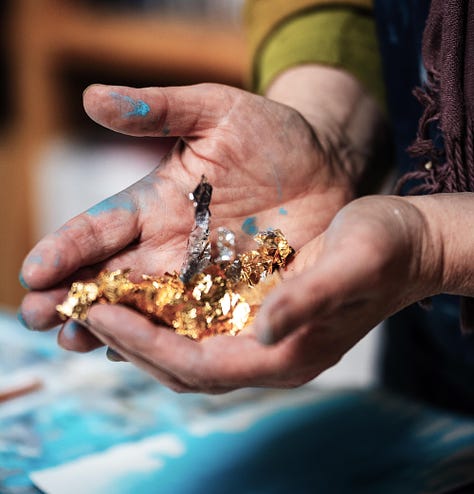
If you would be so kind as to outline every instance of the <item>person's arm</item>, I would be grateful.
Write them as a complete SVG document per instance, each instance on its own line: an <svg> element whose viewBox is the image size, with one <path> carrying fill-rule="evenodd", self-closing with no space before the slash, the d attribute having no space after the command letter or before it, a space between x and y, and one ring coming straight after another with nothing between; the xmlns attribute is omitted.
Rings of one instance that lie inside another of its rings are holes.
<svg viewBox="0 0 474 494"><path fill-rule="evenodd" d="M358 195L374 191L391 166L391 143L385 108L385 97L378 43L371 11L371 1L358 0L343 3L318 0L286 3L255 0L247 2L246 17L252 57L251 85L253 89L274 100L298 110L312 126L328 155L347 171Z"/></svg>
<svg viewBox="0 0 474 494"><path fill-rule="evenodd" d="M266 91L266 97L287 105L299 111L311 125L327 156L333 159L328 163L342 168L346 172L355 191L355 195L377 192L392 165L392 153L389 128L387 120L373 96L368 93L357 79L344 70L315 64L306 64L287 69L276 77Z"/></svg>

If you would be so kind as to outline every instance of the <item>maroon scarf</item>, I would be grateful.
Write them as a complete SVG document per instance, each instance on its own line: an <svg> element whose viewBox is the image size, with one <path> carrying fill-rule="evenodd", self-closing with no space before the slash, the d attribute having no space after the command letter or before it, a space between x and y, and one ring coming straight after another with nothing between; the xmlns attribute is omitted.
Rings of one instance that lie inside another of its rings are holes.
<svg viewBox="0 0 474 494"><path fill-rule="evenodd" d="M413 188L409 193L430 193L474 191L474 0L432 0L430 11L423 37L422 52L424 65L427 72L427 81L424 87L415 89L416 95L425 108L419 123L417 138L408 151L414 156L423 159L421 169L407 174L402 178L397 187L399 189L410 180L421 180L421 184ZM461 329L466 330L474 330L474 299L461 298ZM441 132L443 142L434 142L431 137L434 128Z"/></svg>

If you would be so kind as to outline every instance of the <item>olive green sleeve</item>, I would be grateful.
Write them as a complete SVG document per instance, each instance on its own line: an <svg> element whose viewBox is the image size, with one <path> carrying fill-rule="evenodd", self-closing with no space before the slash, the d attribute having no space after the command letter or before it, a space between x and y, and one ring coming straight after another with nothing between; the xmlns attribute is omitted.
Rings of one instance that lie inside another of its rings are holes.
<svg viewBox="0 0 474 494"><path fill-rule="evenodd" d="M263 9L249 8L253 4L259 4L262 0L248 1L246 13L253 59L251 78L252 90L263 94L275 77L289 67L303 64L316 63L344 69L357 78L369 93L373 95L383 109L385 109L385 93L378 42L370 7L371 2L360 2L358 6L335 2L323 4L314 1L309 5L291 12L286 9L287 17L282 18L274 12L273 23L269 23L269 15L265 17ZM258 20L251 15L261 14L267 20L263 22L269 32L265 34L260 30L255 34L255 26L259 26Z"/></svg>

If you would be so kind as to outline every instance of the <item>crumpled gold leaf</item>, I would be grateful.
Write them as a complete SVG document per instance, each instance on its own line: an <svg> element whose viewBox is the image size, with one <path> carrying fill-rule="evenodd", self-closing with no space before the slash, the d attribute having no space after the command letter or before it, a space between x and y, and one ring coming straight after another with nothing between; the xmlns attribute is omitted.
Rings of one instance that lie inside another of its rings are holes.
<svg viewBox="0 0 474 494"><path fill-rule="evenodd" d="M240 254L235 260L221 261L212 263L201 272L197 273L187 282L182 281L178 273L155 276L143 275L142 280L136 283L129 279L130 270L102 271L94 281L73 283L66 299L57 309L62 318L86 319L89 308L96 303L124 304L134 308L157 322L173 328L176 333L198 340L208 336L223 334L236 335L252 321L265 295L279 280L273 273L285 267L294 252L279 229L261 232L255 236L258 247L254 250Z"/></svg>

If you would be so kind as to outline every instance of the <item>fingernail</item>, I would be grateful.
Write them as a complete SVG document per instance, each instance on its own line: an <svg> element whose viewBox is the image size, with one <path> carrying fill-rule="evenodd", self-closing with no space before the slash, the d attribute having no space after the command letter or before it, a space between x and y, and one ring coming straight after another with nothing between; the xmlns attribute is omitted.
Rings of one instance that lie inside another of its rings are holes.
<svg viewBox="0 0 474 494"><path fill-rule="evenodd" d="M22 287L28 290L30 290L30 288L24 279L22 272L20 271L18 278L19 278L19 281Z"/></svg>
<svg viewBox="0 0 474 494"><path fill-rule="evenodd" d="M122 362L126 361L119 353L112 349L113 348L108 347L106 353L106 355L107 359L113 362Z"/></svg>
<svg viewBox="0 0 474 494"><path fill-rule="evenodd" d="M23 314L22 313L21 308L19 311L18 309L16 316L17 316L17 320L27 329L31 329L28 324L24 318Z"/></svg>

